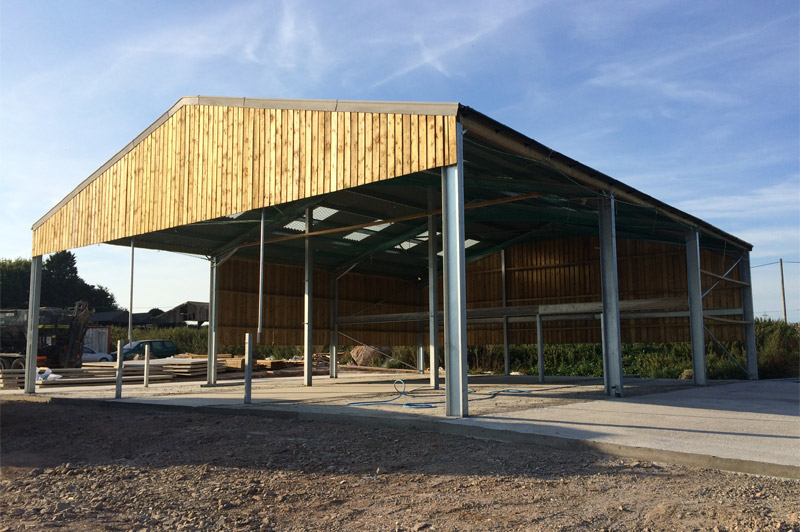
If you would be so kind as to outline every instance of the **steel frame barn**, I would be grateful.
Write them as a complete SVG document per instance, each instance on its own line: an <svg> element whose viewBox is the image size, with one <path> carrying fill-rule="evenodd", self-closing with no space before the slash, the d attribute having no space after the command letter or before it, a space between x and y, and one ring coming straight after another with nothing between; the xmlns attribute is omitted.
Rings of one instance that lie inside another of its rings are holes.
<svg viewBox="0 0 800 532"><path fill-rule="evenodd" d="M238 343L246 331L257 332L257 343L304 344L305 384L311 386L312 345L330 344L330 377L337 377L336 348L342 338L377 345L418 345L418 371L425 369L425 344L431 369L439 366L440 347L445 363L447 416L467 416L467 344L504 343L506 374L509 369L509 343L538 343L540 380L544 380L543 342L602 342L606 394L623 395L621 340L691 341L695 384L705 385L705 333L713 339L743 339L747 352L743 370L751 380L758 377L749 268L750 244L563 155L465 106L455 103L423 103L245 99L192 96L183 98L34 224L26 392L33 394L42 255L101 242L202 255L210 261L209 385L216 382L216 355L219 342ZM432 385L438 387L438 371L430 371Z"/></svg>

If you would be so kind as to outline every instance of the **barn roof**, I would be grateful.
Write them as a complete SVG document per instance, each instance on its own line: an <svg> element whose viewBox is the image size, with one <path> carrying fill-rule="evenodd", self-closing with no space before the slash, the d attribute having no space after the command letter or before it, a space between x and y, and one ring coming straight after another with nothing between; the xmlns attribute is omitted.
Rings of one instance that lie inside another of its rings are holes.
<svg viewBox="0 0 800 532"><path fill-rule="evenodd" d="M467 259L476 259L518 243L598 234L598 202L612 192L616 199L617 237L684 245L686 230L698 230L703 248L737 254L753 246L705 222L557 152L471 108L453 103L359 102L332 100L273 100L193 96L183 98L33 225L33 256L101 242L157 249L219 257L257 257L262 213L266 221L269 262L302 265L305 209L313 206L315 267L408 277L420 275L427 266L427 216L440 202L441 167L456 163L455 134L462 128Z"/></svg>

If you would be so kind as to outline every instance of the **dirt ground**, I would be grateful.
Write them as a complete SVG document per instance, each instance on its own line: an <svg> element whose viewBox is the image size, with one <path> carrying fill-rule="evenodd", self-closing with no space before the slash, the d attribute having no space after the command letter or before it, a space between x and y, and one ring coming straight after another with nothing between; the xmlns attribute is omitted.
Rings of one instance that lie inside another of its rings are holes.
<svg viewBox="0 0 800 532"><path fill-rule="evenodd" d="M107 408L96 403L62 404L14 397L0 402L0 531L54 529L75 531L312 530L653 530L800 530L800 481L759 477L527 446L426 433L257 417Z"/></svg>

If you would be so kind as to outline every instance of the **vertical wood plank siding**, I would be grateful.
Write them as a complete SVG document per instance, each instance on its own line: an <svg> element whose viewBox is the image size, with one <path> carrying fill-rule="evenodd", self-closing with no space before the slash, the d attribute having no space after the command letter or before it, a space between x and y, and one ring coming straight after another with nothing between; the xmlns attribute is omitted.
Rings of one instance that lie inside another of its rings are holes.
<svg viewBox="0 0 800 532"><path fill-rule="evenodd" d="M597 238L570 238L515 246L506 251L508 305L527 305L590 302L601 300L599 243ZM618 243L620 300L670 297L688 298L684 247L621 239ZM264 344L297 345L302 344L302 318L303 268L265 264L265 283ZM244 333L256 331L257 323L258 264L254 260L232 259L222 265L220 271L220 337L223 344L242 344ZM427 309L418 307L417 292L425 287L416 283L385 277L348 274L340 280L339 316L413 312ZM500 253L469 264L467 268L467 308L502 307ZM625 342L672 342L689 340L688 318L622 320L622 335ZM341 332L369 345L415 345L417 337L416 323L386 323L342 326ZM545 324L545 342L550 343L598 343L600 339L599 321L549 322ZM314 344L327 344L329 329L329 285L327 272L316 271ZM737 285L722 282L704 298L704 308L738 308L741 304L741 291ZM502 327L498 324L468 325L468 342L472 345L502 343ZM535 322L510 325L510 341L514 344L532 344L536 342ZM701 255L702 268L722 274L734 261L704 250ZM742 338L742 326L708 323L710 329L719 339L734 340ZM716 280L703 276L703 290L707 289ZM353 340L340 337L340 344L355 345ZM736 280L739 272L735 269L730 276Z"/></svg>
<svg viewBox="0 0 800 532"><path fill-rule="evenodd" d="M455 163L456 152L446 139L455 132L455 116L449 116L264 109L202 105L187 105L180 108L162 124L74 196L33 232L33 252L34 256L138 235L295 200Z"/></svg>

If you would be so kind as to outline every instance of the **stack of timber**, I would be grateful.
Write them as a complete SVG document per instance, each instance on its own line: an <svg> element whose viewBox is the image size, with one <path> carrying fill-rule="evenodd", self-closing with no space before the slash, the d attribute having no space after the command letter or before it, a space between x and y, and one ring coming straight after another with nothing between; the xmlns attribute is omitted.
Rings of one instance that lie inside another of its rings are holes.
<svg viewBox="0 0 800 532"><path fill-rule="evenodd" d="M25 369L0 369L0 388L5 389L16 389L25 387L24 386Z"/></svg>
<svg viewBox="0 0 800 532"><path fill-rule="evenodd" d="M275 360L271 359L258 359L254 361L254 370L265 370L269 371L298 369L302 370L303 360L279 359ZM225 354L217 354L218 364L223 365L232 370L239 371L244 371L245 367L245 357L241 355ZM179 355L173 358L196 359L204 361L204 364L207 359L207 355L203 354L187 353L183 355ZM314 365L323 360L317 355L315 355Z"/></svg>
<svg viewBox="0 0 800 532"><path fill-rule="evenodd" d="M115 365L99 363L87 363L78 369L52 369L53 374L61 375L61 379L37 381L37 384L48 386L53 385L88 385L111 384L116 383L116 369ZM130 365L124 364L122 382L127 383L143 383L144 365ZM162 382L171 380L173 376L164 374L157 365L150 365L149 382Z"/></svg>
<svg viewBox="0 0 800 532"><path fill-rule="evenodd" d="M93 364L87 363L81 368L59 368L51 370L51 375L57 375L61 378L50 378L46 380L37 380L35 384L45 386L62 385L93 385L112 384L116 382L116 367L108 364ZM24 386L24 370L1 370L0 377L3 388L20 388ZM143 383L144 366L125 366L123 370L123 383ZM172 380L173 376L163 373L159 367L155 365L151 367L149 382L160 382ZM45 368L39 368L40 372Z"/></svg>
<svg viewBox="0 0 800 532"><path fill-rule="evenodd" d="M207 376L207 362L205 358L187 358L189 359L171 361L159 365L165 373L178 377L196 377ZM227 371L228 367L223 360L217 360L217 373L221 373Z"/></svg>
<svg viewBox="0 0 800 532"><path fill-rule="evenodd" d="M225 369L239 370L244 371L244 357L240 356L236 356L228 353L217 353L217 359L218 367L224 365ZM207 364L207 354L184 353L186 354L178 355L172 358L191 359L197 359L202 360Z"/></svg>

